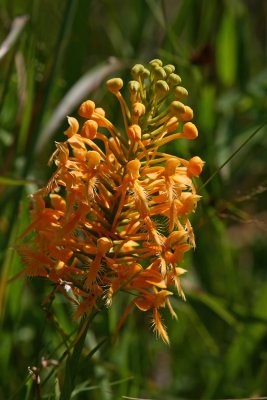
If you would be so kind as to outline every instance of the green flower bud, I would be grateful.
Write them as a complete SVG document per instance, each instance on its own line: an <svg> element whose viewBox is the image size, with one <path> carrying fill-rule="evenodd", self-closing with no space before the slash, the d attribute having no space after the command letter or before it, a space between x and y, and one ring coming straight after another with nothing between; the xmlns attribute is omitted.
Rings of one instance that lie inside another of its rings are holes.
<svg viewBox="0 0 267 400"><path fill-rule="evenodd" d="M106 86L110 92L114 93L114 94L118 93L123 86L123 80L120 78L112 78L106 82Z"/></svg>
<svg viewBox="0 0 267 400"><path fill-rule="evenodd" d="M169 75L175 71L175 69L174 65L170 64L168 64L163 67L165 71L167 74L168 75Z"/></svg>
<svg viewBox="0 0 267 400"><path fill-rule="evenodd" d="M185 108L184 104L178 101L173 101L170 105L170 109L173 114L176 115L183 114L185 112Z"/></svg>
<svg viewBox="0 0 267 400"><path fill-rule="evenodd" d="M188 96L188 92L184 87L180 86L176 86L174 89L174 95L177 100L179 100L187 96Z"/></svg>
<svg viewBox="0 0 267 400"><path fill-rule="evenodd" d="M149 64L153 67L158 66L162 66L162 61L159 59L154 59L150 61Z"/></svg>
<svg viewBox="0 0 267 400"><path fill-rule="evenodd" d="M130 92L135 93L139 92L140 89L140 85L138 81L132 80L133 81L129 81L128 84L128 89L129 87Z"/></svg>
<svg viewBox="0 0 267 400"><path fill-rule="evenodd" d="M154 72L154 76L156 80L163 80L165 79L167 75L165 71L162 67L158 66L157 65L154 69L153 74Z"/></svg>
<svg viewBox="0 0 267 400"><path fill-rule="evenodd" d="M171 73L168 78L167 81L170 86L176 86L180 84L181 83L181 79L179 75L172 73Z"/></svg>
<svg viewBox="0 0 267 400"><path fill-rule="evenodd" d="M165 80L158 80L155 85L155 90L156 94L162 97L168 94L169 90L169 87Z"/></svg>
<svg viewBox="0 0 267 400"><path fill-rule="evenodd" d="M145 68L143 72L142 73L142 78L144 79L148 79L150 75L150 71L149 70Z"/></svg>
<svg viewBox="0 0 267 400"><path fill-rule="evenodd" d="M132 67L131 72L133 77L136 78L140 77L144 71L145 69L143 65L141 64L136 64Z"/></svg>

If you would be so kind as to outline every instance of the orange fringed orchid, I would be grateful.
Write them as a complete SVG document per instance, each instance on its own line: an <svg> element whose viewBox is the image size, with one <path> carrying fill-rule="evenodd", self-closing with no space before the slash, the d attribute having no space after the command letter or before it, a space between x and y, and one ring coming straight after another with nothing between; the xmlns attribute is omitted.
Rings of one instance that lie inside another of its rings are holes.
<svg viewBox="0 0 267 400"><path fill-rule="evenodd" d="M133 297L118 324L118 329L134 305L143 312L151 312L155 331L168 344L169 339L158 309L166 306L175 317L170 301L171 289L174 285L180 296L185 299L179 277L186 271L179 267L185 253L195 246L194 234L188 215L194 211L200 198L197 194L194 181L202 171L203 161L197 156L187 160L160 152L161 146L174 140L183 139L193 140L199 135L196 126L190 121L193 117L193 110L181 102L188 93L180 84L182 79L174 72L174 65L162 65L161 60L152 60L147 69L139 63L132 68L133 79L128 83L129 101L125 100L121 93L123 82L119 77L106 82L107 89L116 96L120 104L124 126L121 130L106 118L104 110L95 106L94 102L90 100L84 102L79 109L82 125L74 117L68 117L69 128L65 131L66 141L56 144L56 149L48 162L55 164L56 168L47 185L32 195L33 207L31 212L32 222L22 235L25 242L17 247L26 266L24 274L45 277L54 283L56 288L76 304L75 318L99 309L102 304L111 305L113 296L120 291L127 291ZM165 218L166 226L162 233L157 226L158 215Z"/></svg>

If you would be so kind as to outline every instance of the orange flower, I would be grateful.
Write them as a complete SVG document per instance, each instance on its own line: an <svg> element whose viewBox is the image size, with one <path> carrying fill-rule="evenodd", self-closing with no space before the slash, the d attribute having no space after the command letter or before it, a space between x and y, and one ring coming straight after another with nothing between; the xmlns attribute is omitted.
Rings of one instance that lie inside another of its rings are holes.
<svg viewBox="0 0 267 400"><path fill-rule="evenodd" d="M204 163L197 155L189 160L160 152L160 147L175 140L192 140L197 138L198 130L192 122L193 110L182 102L188 91L180 85L181 79L175 72L175 67L171 65L164 66L160 60L152 60L147 69L139 63L132 68L133 79L128 83L129 101L120 93L124 85L121 78L110 79L105 86L119 101L124 126L121 131L106 117L105 111L89 99L79 107L79 115L85 120L80 124L74 117L67 117L69 126L65 131L66 141L57 144L49 162L54 163L56 168L46 187L33 194L32 222L19 238L25 242L17 246L27 274L44 276L56 285L54 291L58 290L78 306L74 318L99 310L104 304L111 305L113 296L124 290L133 297L126 309L118 325L118 330L133 306L144 312L152 312L154 329L165 342L169 342L166 330L162 323L159 310L166 305L172 316L176 316L170 302L171 288L174 283L180 296L185 298L179 277L186 271L179 267L185 253L195 246L194 233L189 219L190 213L195 211L200 198L197 194L194 181L201 173ZM166 221L163 235L156 220L163 216Z"/></svg>

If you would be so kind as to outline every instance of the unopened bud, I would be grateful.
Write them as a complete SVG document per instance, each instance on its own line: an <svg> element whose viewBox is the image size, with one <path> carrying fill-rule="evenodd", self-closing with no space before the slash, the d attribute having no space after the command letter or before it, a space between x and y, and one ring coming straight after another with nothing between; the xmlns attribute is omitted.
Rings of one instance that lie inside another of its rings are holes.
<svg viewBox="0 0 267 400"><path fill-rule="evenodd" d="M133 115L139 117L140 117L145 114L145 105L143 103L137 102L133 104L133 109L132 107Z"/></svg>
<svg viewBox="0 0 267 400"><path fill-rule="evenodd" d="M84 117L90 119L95 110L95 103L93 101L89 100L88 100L84 102L83 102L80 107L78 112L81 117Z"/></svg>
<svg viewBox="0 0 267 400"><path fill-rule="evenodd" d="M184 104L178 101L174 101L170 104L170 108L171 112L175 115L179 115L184 113L185 112L185 108Z"/></svg>
<svg viewBox="0 0 267 400"><path fill-rule="evenodd" d="M86 155L86 159L89 169L95 169L99 166L101 159L101 158L98 152L94 151L88 151Z"/></svg>
<svg viewBox="0 0 267 400"><path fill-rule="evenodd" d="M184 113L180 114L180 120L185 121L190 121L192 120L194 115L193 112L192 108L188 106L184 106L184 110L185 109Z"/></svg>
<svg viewBox="0 0 267 400"><path fill-rule="evenodd" d="M170 86L176 86L180 84L181 83L181 79L180 76L174 73L171 73L168 77L167 81Z"/></svg>
<svg viewBox="0 0 267 400"><path fill-rule="evenodd" d="M176 86L174 89L174 95L177 100L183 99L184 97L188 96L188 92L184 87L180 86Z"/></svg>
<svg viewBox="0 0 267 400"><path fill-rule="evenodd" d="M64 211L66 207L66 202L60 195L52 193L49 197L50 197L50 201L52 206L55 210Z"/></svg>
<svg viewBox="0 0 267 400"><path fill-rule="evenodd" d="M172 73L174 73L175 69L175 66L171 64L168 64L163 67L168 76Z"/></svg>
<svg viewBox="0 0 267 400"><path fill-rule="evenodd" d="M82 136L89 139L94 139L96 136L98 127L98 123L96 121L92 120L87 120L84 124L81 131L81 136Z"/></svg>
<svg viewBox="0 0 267 400"><path fill-rule="evenodd" d="M155 79L158 80L164 80L166 78L166 74L165 70L161 67L160 66L156 66L153 71Z"/></svg>
<svg viewBox="0 0 267 400"><path fill-rule="evenodd" d="M101 127L106 127L108 122L102 117L105 117L105 112L103 108L99 107L97 108L96 108L94 113L93 118L98 124Z"/></svg>
<svg viewBox="0 0 267 400"><path fill-rule="evenodd" d="M111 250L113 244L112 243L111 239L104 237L102 237L97 240L97 250L103 254L105 254Z"/></svg>
<svg viewBox="0 0 267 400"><path fill-rule="evenodd" d="M144 79L148 79L150 75L150 71L147 69L145 67L142 73L142 78Z"/></svg>
<svg viewBox="0 0 267 400"><path fill-rule="evenodd" d="M196 139L198 136L198 132L197 128L194 123L188 122L186 123L185 123L183 127L183 131L182 136L185 138L192 140Z"/></svg>
<svg viewBox="0 0 267 400"><path fill-rule="evenodd" d="M148 63L152 66L162 66L162 61L159 59L154 59L152 60Z"/></svg>
<svg viewBox="0 0 267 400"><path fill-rule="evenodd" d="M167 95L169 91L169 87L165 80L159 80L156 82L155 89L156 94L162 97Z"/></svg>
<svg viewBox="0 0 267 400"><path fill-rule="evenodd" d="M128 86L129 90L131 91L129 92L135 93L139 92L140 89L140 85L138 81L134 80L130 81L129 80Z"/></svg>
<svg viewBox="0 0 267 400"><path fill-rule="evenodd" d="M112 94L117 94L121 89L123 86L123 80L120 78L112 78L106 82L106 86L110 92L114 93Z"/></svg>
<svg viewBox="0 0 267 400"><path fill-rule="evenodd" d="M198 176L199 176L202 171L204 164L204 162L200 157L196 156L189 160L187 167L187 174L189 177Z"/></svg>
<svg viewBox="0 0 267 400"><path fill-rule="evenodd" d="M144 67L142 64L137 64L132 67L131 72L133 77L136 78L140 77L144 71L145 68Z"/></svg>

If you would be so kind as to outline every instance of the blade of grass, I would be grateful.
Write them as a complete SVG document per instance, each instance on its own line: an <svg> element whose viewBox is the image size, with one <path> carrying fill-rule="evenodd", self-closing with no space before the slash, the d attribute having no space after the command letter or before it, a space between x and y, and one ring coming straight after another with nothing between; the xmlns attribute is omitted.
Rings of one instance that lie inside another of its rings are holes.
<svg viewBox="0 0 267 400"><path fill-rule="evenodd" d="M0 185L9 186L22 186L35 184L38 183L34 180L20 179L5 177L4 176L0 176Z"/></svg>
<svg viewBox="0 0 267 400"><path fill-rule="evenodd" d="M75 397L79 394L83 392L86 392L98 389L102 389L100 385L94 385L92 386L85 386L79 387L72 392L72 394L71 399ZM118 385L122 383L128 382L128 381L133 379L135 377L129 377L125 378L112 382L109 383L110 386L114 386ZM84 382L83 385L90 382L91 381L86 381L88 382Z"/></svg>
<svg viewBox="0 0 267 400"><path fill-rule="evenodd" d="M68 38L72 28L72 23L77 5L77 2L71 0L67 0L64 14L58 36L56 47L54 51L57 56L54 57L54 61L48 80L42 101L41 108L38 113L38 117L36 118L35 122L32 127L31 132L32 133L28 138L30 141L28 148L27 160L23 172L23 177L27 176L27 174L32 164L32 158L35 151L35 148L42 124L44 115L47 109L48 104L50 98L53 91L54 83L58 74L60 68L63 62L65 47L66 47L67 39Z"/></svg>
<svg viewBox="0 0 267 400"><path fill-rule="evenodd" d="M253 137L255 137L258 132L267 125L267 121L266 121L250 134L248 138L232 153L230 157L228 157L224 163L217 169L216 170L204 183L200 186L199 191L203 189L219 172L222 169L233 159L248 142L250 142Z"/></svg>
<svg viewBox="0 0 267 400"><path fill-rule="evenodd" d="M203 304L209 308L216 314L225 322L231 326L237 326L237 321L233 315L226 309L220 300L209 294L205 293L191 293L193 292L189 293L187 297L190 299Z"/></svg>
<svg viewBox="0 0 267 400"><path fill-rule="evenodd" d="M75 386L75 381L78 370L78 367L82 351L84 346L85 340L90 324L94 318L97 314L97 312L93 312L86 320L82 320L80 326L78 340L77 339L72 353L68 358L66 362L65 372L64 377L64 381L62 387L61 393L60 400L67 400L71 399L71 395L73 390Z"/></svg>
<svg viewBox="0 0 267 400"><path fill-rule="evenodd" d="M20 36L21 32L23 29L29 18L27 15L23 15L15 18L12 23L11 29L8 35L2 44L0 48L0 60L4 58L4 57L8 52Z"/></svg>

